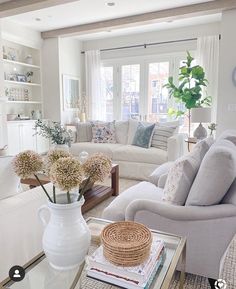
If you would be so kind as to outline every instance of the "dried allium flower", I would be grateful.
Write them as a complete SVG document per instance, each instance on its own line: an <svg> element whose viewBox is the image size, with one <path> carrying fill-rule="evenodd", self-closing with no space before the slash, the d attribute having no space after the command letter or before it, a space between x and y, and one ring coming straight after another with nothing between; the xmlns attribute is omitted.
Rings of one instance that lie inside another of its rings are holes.
<svg viewBox="0 0 236 289"><path fill-rule="evenodd" d="M68 152L64 150L58 149L53 149L48 152L45 162L46 170L46 171L49 175L49 172L53 164L61 158L72 157L72 155Z"/></svg>
<svg viewBox="0 0 236 289"><path fill-rule="evenodd" d="M43 169L43 161L41 156L37 153L33 151L29 150L22 152L15 156L15 158L13 160L13 165L15 173L19 176L19 177L24 179L29 177L33 174L36 174Z"/></svg>
<svg viewBox="0 0 236 289"><path fill-rule="evenodd" d="M79 160L76 159L71 157L66 157L68 158L61 158L53 164L50 170L50 178L54 185L58 187L63 191L67 192L75 188L79 187L83 179L83 170Z"/></svg>
<svg viewBox="0 0 236 289"><path fill-rule="evenodd" d="M83 165L83 167L85 174L88 179L89 177L91 181L94 182L100 181L100 182L104 181L104 180L110 172L112 166L111 159L101 153L96 153L89 157Z"/></svg>

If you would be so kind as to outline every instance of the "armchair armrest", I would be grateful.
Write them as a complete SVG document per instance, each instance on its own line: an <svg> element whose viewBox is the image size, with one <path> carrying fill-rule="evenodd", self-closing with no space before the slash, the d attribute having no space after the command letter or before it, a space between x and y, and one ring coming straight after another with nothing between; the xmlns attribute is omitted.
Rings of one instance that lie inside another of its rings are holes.
<svg viewBox="0 0 236 289"><path fill-rule="evenodd" d="M141 200L137 199L137 200L132 201L129 205L126 210L126 216L125 214L127 220L132 220L135 218L135 214L139 211L149 211L149 212L171 220L180 221L195 221L216 219L221 218L236 217L236 206L228 204L222 204L211 206L180 206L172 205L167 203L147 200Z"/></svg>
<svg viewBox="0 0 236 289"><path fill-rule="evenodd" d="M169 138L168 137L167 149L168 157L168 161L173 161L175 160L187 152L187 147L184 141L185 137L186 139L186 134L180 133L178 133Z"/></svg>

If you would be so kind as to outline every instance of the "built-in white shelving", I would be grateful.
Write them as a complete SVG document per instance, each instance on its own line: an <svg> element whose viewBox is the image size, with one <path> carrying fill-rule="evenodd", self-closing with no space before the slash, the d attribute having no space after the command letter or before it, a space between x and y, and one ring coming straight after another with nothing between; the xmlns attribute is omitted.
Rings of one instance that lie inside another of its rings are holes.
<svg viewBox="0 0 236 289"><path fill-rule="evenodd" d="M15 104L13 103L20 104L40 104L43 102L37 101L6 101L6 103L8 103Z"/></svg>
<svg viewBox="0 0 236 289"><path fill-rule="evenodd" d="M31 68L40 69L40 66L31 64L29 64L22 62L15 61L6 59L3 59L3 63L7 64L16 65L27 67Z"/></svg>
<svg viewBox="0 0 236 289"><path fill-rule="evenodd" d="M37 83L23 82L8 80L4 80L5 84L6 83L17 85L30 86L41 86L41 85Z"/></svg>

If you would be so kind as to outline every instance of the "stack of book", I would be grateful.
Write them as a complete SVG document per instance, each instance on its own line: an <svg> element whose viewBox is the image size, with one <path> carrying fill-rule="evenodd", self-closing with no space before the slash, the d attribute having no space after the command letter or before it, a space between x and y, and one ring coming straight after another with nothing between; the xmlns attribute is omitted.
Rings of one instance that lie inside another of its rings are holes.
<svg viewBox="0 0 236 289"><path fill-rule="evenodd" d="M87 276L115 285L125 288L130 289L148 289L152 282L158 270L164 261L165 255L165 249L163 241L157 238L157 236L153 235L153 240L150 255L146 261L139 266L131 267L122 267L114 265L107 260L105 258L103 254L103 248L101 245L88 259Z"/></svg>

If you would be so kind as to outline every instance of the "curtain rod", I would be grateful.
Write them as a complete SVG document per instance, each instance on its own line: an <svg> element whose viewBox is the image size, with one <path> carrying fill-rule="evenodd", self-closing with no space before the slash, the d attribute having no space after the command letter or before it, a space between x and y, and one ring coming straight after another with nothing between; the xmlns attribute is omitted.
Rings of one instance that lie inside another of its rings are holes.
<svg viewBox="0 0 236 289"><path fill-rule="evenodd" d="M175 40L159 42L155 42L146 44L139 44L135 45L125 46L110 48L101 49L100 51L102 52L109 51L119 50L126 49L138 48L140 47L147 48L148 46L152 46L166 44L177 43L182 42L193 41L197 40L196 36L195 38L191 38ZM81 51L81 54L85 54L85 51ZM219 35L219 40L221 39L221 35Z"/></svg>

